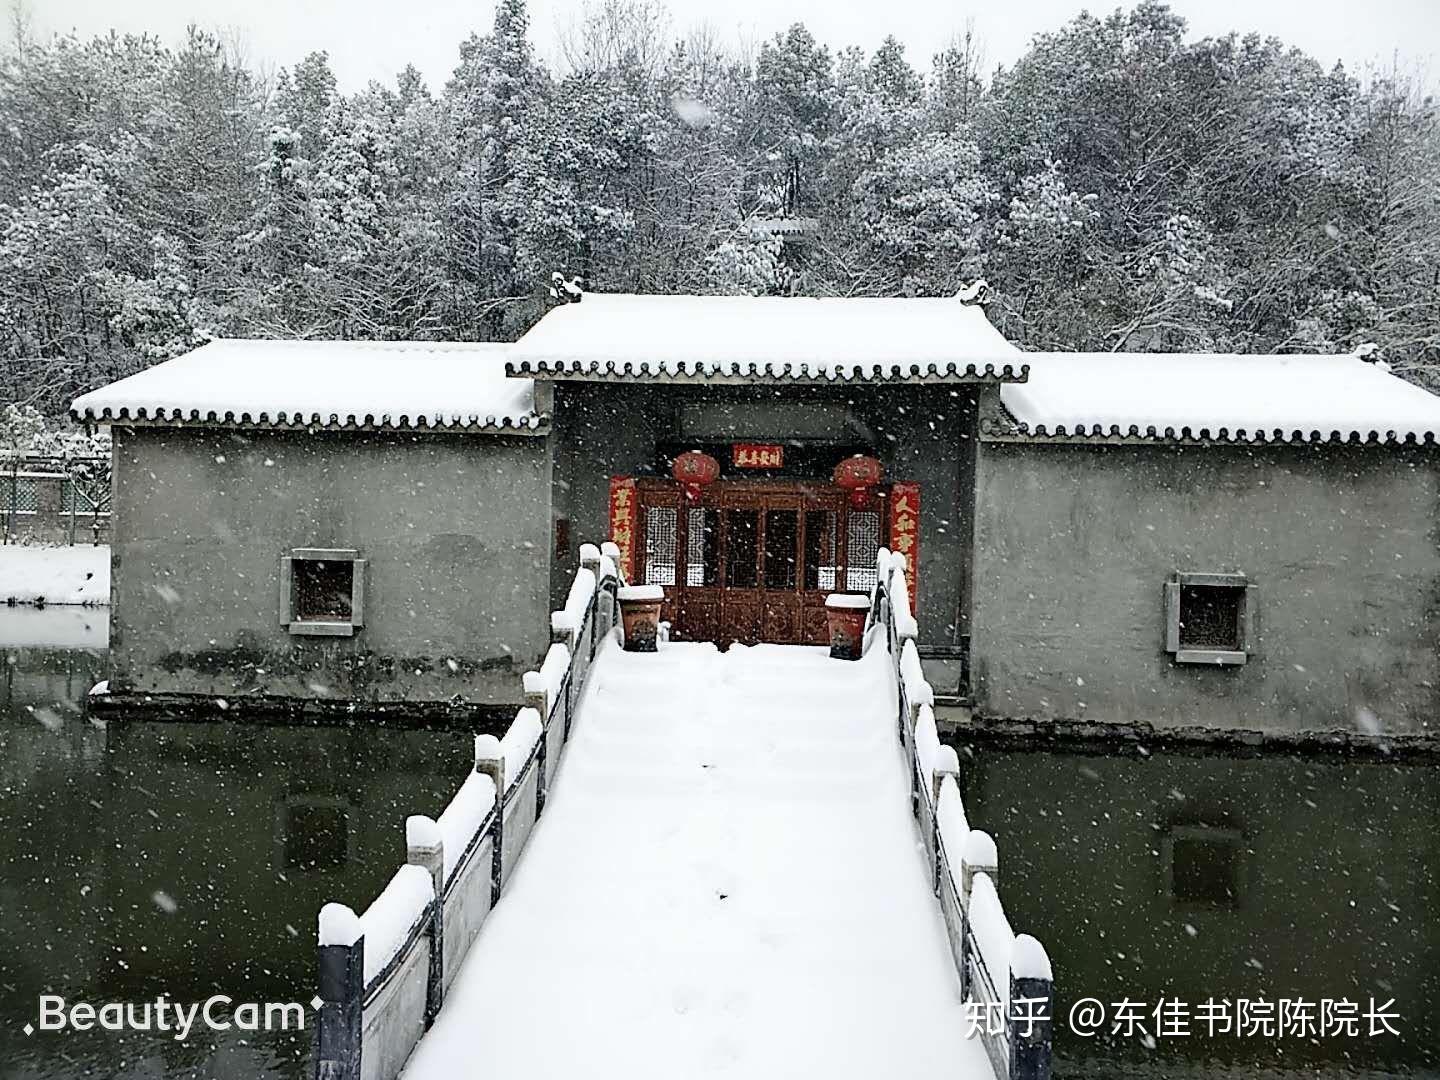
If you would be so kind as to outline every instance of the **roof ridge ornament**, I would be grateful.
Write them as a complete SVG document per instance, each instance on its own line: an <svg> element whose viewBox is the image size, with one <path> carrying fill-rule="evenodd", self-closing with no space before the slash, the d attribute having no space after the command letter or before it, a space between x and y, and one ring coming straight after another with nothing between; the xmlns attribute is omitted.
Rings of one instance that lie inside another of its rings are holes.
<svg viewBox="0 0 1440 1080"><path fill-rule="evenodd" d="M991 287L986 279L980 278L957 291L954 298L965 304L978 304L983 306L991 300Z"/></svg>
<svg viewBox="0 0 1440 1080"><path fill-rule="evenodd" d="M578 276L566 279L560 271L554 271L551 276L551 283L548 290L550 298L560 304L577 303L583 299L582 279Z"/></svg>

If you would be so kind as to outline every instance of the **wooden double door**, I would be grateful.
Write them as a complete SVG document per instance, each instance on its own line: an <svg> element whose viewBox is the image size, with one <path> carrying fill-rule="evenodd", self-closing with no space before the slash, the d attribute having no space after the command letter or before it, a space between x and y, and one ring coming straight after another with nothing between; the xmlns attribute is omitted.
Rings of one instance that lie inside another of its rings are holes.
<svg viewBox="0 0 1440 1080"><path fill-rule="evenodd" d="M698 501L687 501L679 485L669 480L641 479L637 481L636 581L665 586L667 600L661 616L671 622L671 636L677 640L754 643L823 644L828 642L824 601L833 592L868 592L874 584L883 515L879 509L852 509L841 489L829 483L725 480L708 486Z"/></svg>

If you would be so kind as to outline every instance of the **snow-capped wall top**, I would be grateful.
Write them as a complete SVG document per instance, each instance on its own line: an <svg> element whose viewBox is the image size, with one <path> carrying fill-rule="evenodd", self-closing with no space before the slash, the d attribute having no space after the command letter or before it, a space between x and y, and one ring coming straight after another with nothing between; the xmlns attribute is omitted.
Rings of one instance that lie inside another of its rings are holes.
<svg viewBox="0 0 1440 1080"><path fill-rule="evenodd" d="M504 365L506 346L486 343L259 340L221 339L78 398L71 406L76 420L104 423L227 424L243 426L533 432L544 427L549 418L536 410L533 381L506 377Z"/></svg>
<svg viewBox="0 0 1440 1080"><path fill-rule="evenodd" d="M1025 384L1001 386L1000 398L1017 424L1013 428L988 421L981 434L992 438L1113 440L1270 441L1404 440L1431 441L1440 430L1440 398L1391 374L1388 366L1349 355L1092 354L1027 353L1031 376Z"/></svg>
<svg viewBox="0 0 1440 1080"><path fill-rule="evenodd" d="M994 382L1023 378L1023 355L990 325L982 309L953 298L813 298L605 294L585 293L583 299L555 307L509 351L507 369L511 375L612 381L799 382Z"/></svg>

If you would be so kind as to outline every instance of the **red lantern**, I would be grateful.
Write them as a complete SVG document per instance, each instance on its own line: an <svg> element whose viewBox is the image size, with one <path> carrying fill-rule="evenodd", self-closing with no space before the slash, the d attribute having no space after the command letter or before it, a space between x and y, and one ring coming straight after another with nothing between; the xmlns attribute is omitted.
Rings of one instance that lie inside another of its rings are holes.
<svg viewBox="0 0 1440 1080"><path fill-rule="evenodd" d="M840 462L834 470L833 483L849 492L851 505L856 508L862 508L868 503L872 489L880 483L883 477L883 468L880 462L873 457L857 454Z"/></svg>
<svg viewBox="0 0 1440 1080"><path fill-rule="evenodd" d="M698 501L703 493L704 486L715 481L720 475L720 464L713 456L693 450L682 453L675 459L672 470L673 477L683 485L687 500L693 502Z"/></svg>

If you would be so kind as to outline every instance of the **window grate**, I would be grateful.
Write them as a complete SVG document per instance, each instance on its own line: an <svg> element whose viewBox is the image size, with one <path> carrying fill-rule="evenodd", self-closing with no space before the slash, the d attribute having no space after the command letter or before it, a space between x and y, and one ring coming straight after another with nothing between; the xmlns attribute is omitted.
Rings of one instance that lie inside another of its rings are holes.
<svg viewBox="0 0 1440 1080"><path fill-rule="evenodd" d="M824 510L809 510L805 516L805 541L804 588L813 591L831 591L835 590L836 570L837 512Z"/></svg>
<svg viewBox="0 0 1440 1080"><path fill-rule="evenodd" d="M878 578L877 568L878 550L881 539L881 514L877 511L861 511L853 510L848 514L847 540L846 590L853 592L867 592L876 585Z"/></svg>
<svg viewBox="0 0 1440 1080"><path fill-rule="evenodd" d="M698 507L688 509L685 580L686 586L701 587L715 586L718 576L718 510Z"/></svg>
<svg viewBox="0 0 1440 1080"><path fill-rule="evenodd" d="M294 620L301 622L347 623L351 620L355 563L347 560L297 559L292 563Z"/></svg>
<svg viewBox="0 0 1440 1080"><path fill-rule="evenodd" d="M676 585L676 576L678 512L675 508L659 507L648 507L645 512L645 584Z"/></svg>
<svg viewBox="0 0 1440 1080"><path fill-rule="evenodd" d="M39 496L37 480L32 477L0 477L0 512L30 515L37 513L39 508Z"/></svg>
<svg viewBox="0 0 1440 1080"><path fill-rule="evenodd" d="M1212 649L1238 651L1242 648L1241 625L1245 587L1206 585L1182 585L1180 592L1179 643L1183 649Z"/></svg>
<svg viewBox="0 0 1440 1080"><path fill-rule="evenodd" d="M82 482L78 480L63 484L61 509L65 513L73 512L80 516L107 516L110 511L110 493L108 484Z"/></svg>

